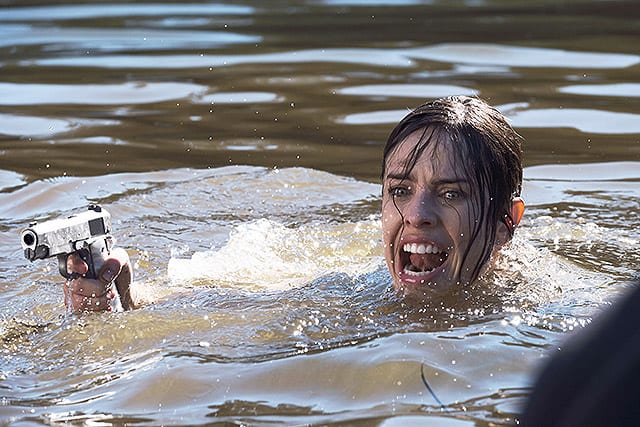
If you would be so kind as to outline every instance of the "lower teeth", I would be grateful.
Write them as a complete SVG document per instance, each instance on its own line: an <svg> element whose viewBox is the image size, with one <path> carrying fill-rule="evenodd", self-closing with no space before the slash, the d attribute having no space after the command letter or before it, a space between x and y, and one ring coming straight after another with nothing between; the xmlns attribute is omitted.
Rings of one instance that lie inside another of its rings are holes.
<svg viewBox="0 0 640 427"><path fill-rule="evenodd" d="M426 270L420 270L415 267L416 266L411 265L407 265L404 269L404 273L411 275L419 275L428 273L432 272L435 268L430 269Z"/></svg>

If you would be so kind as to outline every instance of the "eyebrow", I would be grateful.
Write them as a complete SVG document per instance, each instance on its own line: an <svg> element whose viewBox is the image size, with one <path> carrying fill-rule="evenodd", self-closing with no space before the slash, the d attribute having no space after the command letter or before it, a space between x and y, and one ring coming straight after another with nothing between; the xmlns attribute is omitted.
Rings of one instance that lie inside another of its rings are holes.
<svg viewBox="0 0 640 427"><path fill-rule="evenodd" d="M437 185L456 184L468 184L469 182L467 179L463 178L440 178L442 179L435 180L433 183Z"/></svg>
<svg viewBox="0 0 640 427"><path fill-rule="evenodd" d="M444 177L431 182L431 184L437 186L441 185L456 184L469 184L468 180L464 178L450 177L452 178ZM393 179L402 181L403 180L411 179L409 174L402 172L392 172L386 175L385 179Z"/></svg>
<svg viewBox="0 0 640 427"><path fill-rule="evenodd" d="M386 174L385 179L387 179L404 180L409 178L409 174L408 174L404 172L391 172L391 173Z"/></svg>

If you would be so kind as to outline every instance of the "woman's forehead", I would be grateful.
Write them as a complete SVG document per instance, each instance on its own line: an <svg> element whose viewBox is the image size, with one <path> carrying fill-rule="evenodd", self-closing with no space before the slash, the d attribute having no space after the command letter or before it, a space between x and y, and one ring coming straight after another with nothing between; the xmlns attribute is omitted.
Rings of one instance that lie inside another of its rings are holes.
<svg viewBox="0 0 640 427"><path fill-rule="evenodd" d="M454 177L465 177L465 173L460 160L461 156L454 143L447 137L443 137L442 133L434 133L425 141L423 137L425 133L423 129L413 133L396 145L386 158L386 168L389 173L396 174L402 171L408 171L412 166L416 167L420 170L425 170L431 173L445 174ZM428 131L425 135L430 135Z"/></svg>

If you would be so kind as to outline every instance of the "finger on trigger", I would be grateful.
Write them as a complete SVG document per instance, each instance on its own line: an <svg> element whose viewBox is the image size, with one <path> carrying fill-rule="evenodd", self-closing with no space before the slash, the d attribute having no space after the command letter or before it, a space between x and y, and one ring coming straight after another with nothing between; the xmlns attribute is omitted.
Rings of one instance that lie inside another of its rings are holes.
<svg viewBox="0 0 640 427"><path fill-rule="evenodd" d="M78 256L74 252L67 257L67 271L70 273L76 273L82 275L88 273L88 265Z"/></svg>

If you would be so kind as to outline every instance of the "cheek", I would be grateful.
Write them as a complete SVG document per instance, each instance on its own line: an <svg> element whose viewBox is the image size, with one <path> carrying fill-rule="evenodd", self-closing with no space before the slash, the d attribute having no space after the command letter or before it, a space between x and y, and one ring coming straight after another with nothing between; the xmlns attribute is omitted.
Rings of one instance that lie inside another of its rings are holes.
<svg viewBox="0 0 640 427"><path fill-rule="evenodd" d="M393 273L395 240L398 233L398 228L396 225L393 214L385 214L383 210L382 219L382 226L383 248L383 254L389 270Z"/></svg>
<svg viewBox="0 0 640 427"><path fill-rule="evenodd" d="M400 227L401 223L401 216L392 202L388 200L383 200L382 211L381 216L382 228L383 234L385 241L392 239L397 232Z"/></svg>
<svg viewBox="0 0 640 427"><path fill-rule="evenodd" d="M466 257L458 259L458 263L466 270L473 271L480 261L486 249L488 239L486 227L481 227L476 237L472 239L473 228L476 224L471 224L467 221L462 221L458 227L458 232L457 243L460 253L467 251Z"/></svg>
<svg viewBox="0 0 640 427"><path fill-rule="evenodd" d="M454 209L452 208L444 210L441 216L442 222L448 233L457 246L465 248L474 243L470 242L474 221L474 217L469 207L463 205Z"/></svg>

